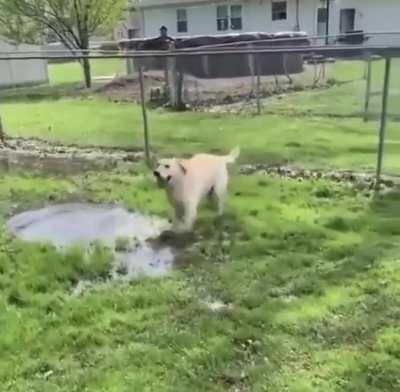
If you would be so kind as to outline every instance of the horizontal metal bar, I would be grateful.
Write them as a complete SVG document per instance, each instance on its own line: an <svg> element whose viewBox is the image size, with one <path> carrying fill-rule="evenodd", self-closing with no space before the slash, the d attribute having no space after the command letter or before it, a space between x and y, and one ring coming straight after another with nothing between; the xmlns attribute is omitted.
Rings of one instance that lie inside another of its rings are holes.
<svg viewBox="0 0 400 392"><path fill-rule="evenodd" d="M256 44L265 43L270 43L284 41L295 41L308 39L309 40L315 40L324 39L326 35L317 35L309 36L296 37L286 37L270 39L260 40L243 41L230 43L211 45L204 45L194 48L183 48L178 50L182 51L199 50L199 49L203 50L208 48L213 49L217 49L220 47L224 48L240 44L244 45L258 43ZM53 49L43 48L45 49L29 50L7 51L1 51L0 54L5 55L35 53L44 53L48 52L55 53L70 53L70 49ZM363 34L367 36L398 35L400 45L400 31L382 31L378 32L366 32L360 33L360 32L341 34L333 34L328 36L328 38L337 38L345 36L350 36ZM73 49L73 51L83 53L96 53L105 54L103 53L115 54L121 52L114 50L105 50L92 48L90 49ZM140 38L136 39L129 39L118 41L105 41L101 43L112 45L113 44L118 45L121 43L128 43L132 41L143 41L146 39ZM185 39L190 39L199 37L201 36L190 36L186 37L179 37ZM257 32L250 33L245 34L257 34ZM218 37L217 35L212 37Z"/></svg>
<svg viewBox="0 0 400 392"><path fill-rule="evenodd" d="M108 59L149 58L153 57L162 58L200 56L251 54L269 54L273 55L282 54L321 55L333 57L361 57L366 55L379 55L386 58L391 57L400 57L400 46L348 46L324 46L318 47L312 46L268 48L269 49L246 48L199 51L141 51L111 55L77 55L73 56L47 55L0 56L0 60L39 60L62 59L73 59L77 60L84 59Z"/></svg>

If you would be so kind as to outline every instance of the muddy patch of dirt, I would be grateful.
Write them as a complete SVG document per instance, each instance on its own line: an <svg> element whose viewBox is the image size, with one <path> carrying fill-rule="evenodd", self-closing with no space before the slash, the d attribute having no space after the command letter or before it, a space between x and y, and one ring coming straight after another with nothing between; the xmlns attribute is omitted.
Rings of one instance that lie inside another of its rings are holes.
<svg viewBox="0 0 400 392"><path fill-rule="evenodd" d="M306 180L319 179L323 179L339 183L347 184L360 190L370 191L375 188L376 180L375 175L364 173L359 173L351 171L339 170L330 170L308 169L283 165L276 165L254 164L252 165L242 165L238 171L242 174L248 175L256 173L272 176L294 179L301 181ZM393 188L400 185L400 178L384 176L381 176L380 188Z"/></svg>
<svg viewBox="0 0 400 392"><path fill-rule="evenodd" d="M112 80L112 81L97 89L96 92L108 98L112 101L119 102L138 102L140 99L140 89L139 80L136 75L129 75L131 76L119 77ZM162 88L164 81L164 77L157 75L144 75L144 79L146 91L149 92L153 88Z"/></svg>
<svg viewBox="0 0 400 392"><path fill-rule="evenodd" d="M92 147L81 147L67 146L47 143L39 140L13 139L8 138L5 145L0 145L0 169L5 171L13 169L27 169L56 174L72 174L82 172L89 170L97 170L110 169L125 164L136 162L143 159L144 154L140 151L131 151L119 149Z"/></svg>

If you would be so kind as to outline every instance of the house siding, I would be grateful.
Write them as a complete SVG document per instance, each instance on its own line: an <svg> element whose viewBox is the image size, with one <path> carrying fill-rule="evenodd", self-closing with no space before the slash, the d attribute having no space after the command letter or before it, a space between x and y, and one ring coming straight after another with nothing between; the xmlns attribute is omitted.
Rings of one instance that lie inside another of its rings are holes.
<svg viewBox="0 0 400 392"><path fill-rule="evenodd" d="M172 36L202 35L207 34L224 34L228 32L251 32L260 31L269 32L288 31L293 30L296 24L296 0L287 0L287 20L277 21L272 21L272 0L245 0L239 1L234 0L230 1L215 1L209 4L202 3L178 1L172 2L168 5L157 5L156 1L152 1L151 7L146 7L146 1L143 2L144 6L141 11L143 19L143 37L157 36L160 26L165 25ZM340 34L340 9L345 8L355 8L355 29L367 31L394 31L400 29L400 0L332 0L330 14L330 34ZM242 4L242 20L243 26L242 30L217 31L216 18L216 8L218 4ZM299 17L301 30L306 32L310 35L317 35L317 9L324 6L324 1L318 0L300 0ZM178 8L187 8L188 28L187 33L178 33L176 23L176 12ZM392 36L380 36L369 41L376 44L400 42L400 39Z"/></svg>

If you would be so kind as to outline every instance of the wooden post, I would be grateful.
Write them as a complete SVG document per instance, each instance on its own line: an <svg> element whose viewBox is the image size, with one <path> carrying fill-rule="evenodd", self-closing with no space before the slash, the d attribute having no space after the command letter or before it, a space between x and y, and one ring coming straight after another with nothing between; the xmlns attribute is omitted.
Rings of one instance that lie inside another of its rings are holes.
<svg viewBox="0 0 400 392"><path fill-rule="evenodd" d="M142 112L143 120L144 133L145 155L147 164L150 165L150 152L149 143L148 124L146 106L145 91L144 80L143 71L143 67L140 65L138 70L139 72L140 95L141 99Z"/></svg>

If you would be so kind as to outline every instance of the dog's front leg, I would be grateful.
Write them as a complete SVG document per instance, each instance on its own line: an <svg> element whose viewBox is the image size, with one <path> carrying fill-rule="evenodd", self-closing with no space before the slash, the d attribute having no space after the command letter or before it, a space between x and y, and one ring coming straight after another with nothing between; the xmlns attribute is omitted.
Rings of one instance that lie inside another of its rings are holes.
<svg viewBox="0 0 400 392"><path fill-rule="evenodd" d="M180 231L180 229L183 224L183 220L185 212L184 207L185 206L181 203L175 203L174 208L175 213L175 217L173 225L174 231Z"/></svg>
<svg viewBox="0 0 400 392"><path fill-rule="evenodd" d="M189 231L192 230L197 214L197 202L196 202L192 200L185 203L184 208L183 227L181 228L185 231Z"/></svg>

